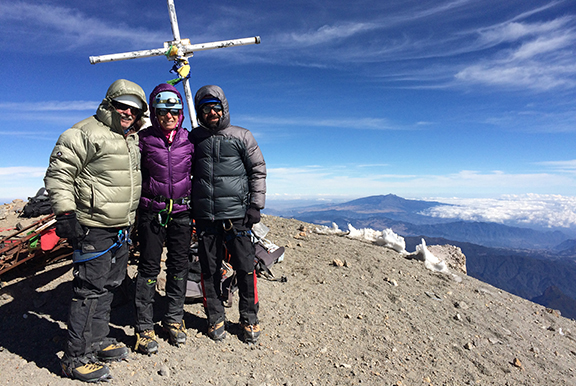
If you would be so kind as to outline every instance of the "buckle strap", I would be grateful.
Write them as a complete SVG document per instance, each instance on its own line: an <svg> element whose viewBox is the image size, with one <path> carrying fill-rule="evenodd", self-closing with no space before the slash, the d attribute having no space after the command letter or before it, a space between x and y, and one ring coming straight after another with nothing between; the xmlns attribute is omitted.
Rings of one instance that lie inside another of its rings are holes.
<svg viewBox="0 0 576 386"><path fill-rule="evenodd" d="M222 226L224 231L225 237L225 242L227 243L237 237L252 237L253 233L250 229L239 231L234 227L232 220L229 219L222 222Z"/></svg>
<svg viewBox="0 0 576 386"><path fill-rule="evenodd" d="M152 197L146 195L143 197L145 197L151 200L161 203L167 203L171 200L173 204L182 205L188 205L190 204L191 200L190 196L183 197L176 199L172 199L166 197L162 195L159 195Z"/></svg>

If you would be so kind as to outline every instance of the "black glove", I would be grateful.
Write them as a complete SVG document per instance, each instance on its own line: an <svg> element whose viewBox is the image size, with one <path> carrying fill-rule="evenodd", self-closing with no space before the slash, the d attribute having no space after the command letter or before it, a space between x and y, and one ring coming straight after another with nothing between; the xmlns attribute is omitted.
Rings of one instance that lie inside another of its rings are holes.
<svg viewBox="0 0 576 386"><path fill-rule="evenodd" d="M74 240L78 240L84 236L84 231L81 225L78 221L74 212L66 213L56 216L56 234L60 237Z"/></svg>
<svg viewBox="0 0 576 386"><path fill-rule="evenodd" d="M247 228L252 228L253 224L259 223L261 219L260 209L254 209L256 208L249 207L246 212L245 219L244 217L244 222Z"/></svg>

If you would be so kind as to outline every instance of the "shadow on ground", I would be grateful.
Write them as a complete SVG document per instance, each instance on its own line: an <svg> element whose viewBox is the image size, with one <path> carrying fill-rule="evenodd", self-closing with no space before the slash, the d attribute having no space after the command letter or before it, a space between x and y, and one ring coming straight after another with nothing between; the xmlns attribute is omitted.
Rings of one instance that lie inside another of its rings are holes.
<svg viewBox="0 0 576 386"><path fill-rule="evenodd" d="M29 362L34 362L39 368L45 368L54 373L60 374L59 356L63 350L67 335L66 325L72 293L71 262L61 262L44 268L16 270L9 275L5 275L1 278L8 283L0 289L0 323L2 330L0 337L0 351L5 350L17 355ZM110 335L133 349L135 341L132 328L135 318L135 312L133 304L134 292L133 280L129 276L116 293L111 314L111 322ZM187 328L201 331L206 329L205 319L185 312L184 318ZM157 293L155 299L154 321L159 324L166 309L164 297ZM166 339L162 330L158 327L157 331L160 337Z"/></svg>

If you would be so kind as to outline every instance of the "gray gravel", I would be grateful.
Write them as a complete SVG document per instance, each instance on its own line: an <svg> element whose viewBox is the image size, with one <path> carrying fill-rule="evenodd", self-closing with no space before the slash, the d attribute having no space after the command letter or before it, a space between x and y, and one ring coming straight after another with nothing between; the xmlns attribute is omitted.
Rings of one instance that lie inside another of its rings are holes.
<svg viewBox="0 0 576 386"><path fill-rule="evenodd" d="M260 280L258 284L262 335L259 344L248 346L239 340L237 300L228 312L228 338L217 344L206 336L205 316L200 302L185 305L189 342L181 348L170 346L165 339L160 340L160 353L149 357L133 353L128 360L111 364L114 385L436 385L574 385L576 364L575 323L557 313L459 273L462 280L459 284L451 276L427 270L421 261L408 259L389 249L343 237L314 234L311 224L264 215L263 222L271 229L267 238L286 249L285 260L273 267L274 275L287 277L287 283ZM63 385L80 383L60 377L59 362L65 337L65 322L71 291L71 265L65 260L27 277L5 277L0 294L0 385ZM133 309L130 303L114 308L112 316L112 335L133 347ZM161 318L162 298L159 294L157 321Z"/></svg>

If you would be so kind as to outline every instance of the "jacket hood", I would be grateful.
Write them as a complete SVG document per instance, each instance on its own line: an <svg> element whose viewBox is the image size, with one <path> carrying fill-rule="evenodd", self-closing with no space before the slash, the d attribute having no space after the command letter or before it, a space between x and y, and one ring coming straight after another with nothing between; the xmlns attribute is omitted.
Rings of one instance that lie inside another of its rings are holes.
<svg viewBox="0 0 576 386"><path fill-rule="evenodd" d="M179 97L181 101L184 101L179 91L175 87L171 85L166 83L162 83L155 87L149 97L150 113L150 119L152 126L156 129L162 130L162 129L157 119L155 110L156 110L153 106L153 102L157 94L158 94L164 91L170 91L175 93ZM180 117L176 130L180 129L184 120L184 109Z"/></svg>
<svg viewBox="0 0 576 386"><path fill-rule="evenodd" d="M146 102L146 97L142 88L136 83L123 79L119 79L112 83L108 89L105 97L99 106L96 114L98 119L115 131L124 134L124 130L120 124L120 116L111 105L111 101L118 96L128 94L133 95L140 99L143 107L143 113L148 112L148 105ZM137 130L141 128L145 123L144 114L134 123L133 127Z"/></svg>
<svg viewBox="0 0 576 386"><path fill-rule="evenodd" d="M200 88L197 92L194 99L196 114L197 114L198 122L204 127L210 130L213 130L203 125L205 124L202 121L201 114L199 110L200 105L199 104L201 100L210 95L216 98L221 101L223 108L223 114L216 131L224 129L230 125L230 121L229 106L227 100L223 91L219 86L213 85L207 85Z"/></svg>

